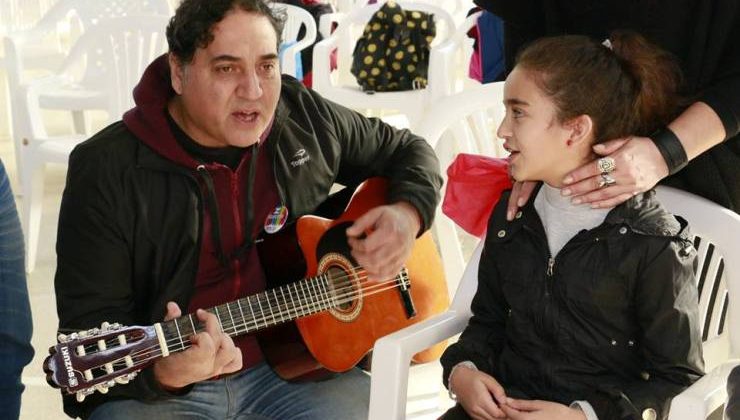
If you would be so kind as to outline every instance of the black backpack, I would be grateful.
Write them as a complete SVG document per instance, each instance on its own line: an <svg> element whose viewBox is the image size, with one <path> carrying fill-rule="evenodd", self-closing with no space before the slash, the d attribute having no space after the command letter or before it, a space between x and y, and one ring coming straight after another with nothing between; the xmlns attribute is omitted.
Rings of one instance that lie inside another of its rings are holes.
<svg viewBox="0 0 740 420"><path fill-rule="evenodd" d="M436 34L433 15L419 11L406 11L393 1L388 1L378 10L373 15L365 27L363 34L358 40L353 53L351 72L363 90L368 92L399 91L425 88L427 84L427 76L429 61L430 45Z"/></svg>

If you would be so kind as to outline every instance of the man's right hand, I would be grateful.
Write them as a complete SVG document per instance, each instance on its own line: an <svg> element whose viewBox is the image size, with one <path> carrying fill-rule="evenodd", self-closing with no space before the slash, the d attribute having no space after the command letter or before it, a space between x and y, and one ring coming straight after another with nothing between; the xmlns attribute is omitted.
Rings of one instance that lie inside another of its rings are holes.
<svg viewBox="0 0 740 420"><path fill-rule="evenodd" d="M455 369L449 380L448 386L457 395L457 400L465 410L469 416L476 420L488 420L502 418L507 418L506 414L499 408L499 404L505 404L507 398L503 387L491 376L483 372L471 369L461 365L459 368Z"/></svg>
<svg viewBox="0 0 740 420"><path fill-rule="evenodd" d="M231 338L226 334L222 332L217 316L198 308L196 315L205 327L205 331L199 333L191 337L191 347L184 351L172 354L155 362L153 369L155 378L164 389L171 390L177 390L193 383L203 381L218 375L231 373L240 370L242 366L242 357L241 350L235 346ZM181 312L177 304L173 302L168 302L165 322L181 316Z"/></svg>

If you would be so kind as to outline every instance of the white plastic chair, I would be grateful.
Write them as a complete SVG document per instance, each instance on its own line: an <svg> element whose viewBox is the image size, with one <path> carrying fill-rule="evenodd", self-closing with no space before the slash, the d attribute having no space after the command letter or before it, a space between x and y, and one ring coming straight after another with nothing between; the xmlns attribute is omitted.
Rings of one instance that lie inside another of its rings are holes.
<svg viewBox="0 0 740 420"><path fill-rule="evenodd" d="M468 37L467 34L471 29L477 25L478 18L481 16L482 12L478 11L467 17L457 28L450 42L446 47L445 55L451 58L440 64L446 66L441 73L449 77L440 94L446 96L468 89L474 88L480 85L478 81L471 79L468 75L470 59L473 52L473 46L474 40Z"/></svg>
<svg viewBox="0 0 740 420"><path fill-rule="evenodd" d="M4 42L5 55L2 65L6 67L11 114L18 105L15 96L23 93L23 84L29 81L27 76L29 72L49 72L57 70L69 52L71 44L62 38L71 38L73 42L76 34L81 34L105 20L111 18L135 15L154 15L171 16L172 10L167 0L58 0L41 18L34 26L26 30L11 33L6 36ZM99 86L107 83L107 75L94 70L94 66L87 66L88 71L75 89L50 87L40 98L41 108L72 111L74 127L77 133L88 133L88 123L85 118L84 109L106 109L106 103L88 86ZM17 156L22 138L13 132L16 149L16 163L20 174L22 164Z"/></svg>
<svg viewBox="0 0 740 420"><path fill-rule="evenodd" d="M317 35L317 28L316 23L312 15L307 11L299 7L278 2L274 2L269 5L278 10L284 11L286 15L286 19L282 34L282 42L289 45L282 50L280 57L281 72L297 78L297 66L296 57L303 50L315 43ZM305 26L305 31L303 36L300 40L298 37L301 26Z"/></svg>
<svg viewBox="0 0 740 420"><path fill-rule="evenodd" d="M426 139L434 149L440 162L440 167L446 185L446 170L458 153L479 154L492 157L504 157L506 153L501 146L501 141L497 140L495 133L505 114L503 103L503 81L479 86L451 96L442 98L426 113L424 117L414 129L415 133ZM442 213L440 204L437 210L432 230L440 250L449 292L454 291L465 267L462 238L470 240L470 236L461 231L447 216Z"/></svg>
<svg viewBox="0 0 740 420"><path fill-rule="evenodd" d="M370 5L356 8L342 18L333 34L314 46L313 61L313 88L326 98L358 111L371 110L379 111L396 110L405 115L412 127L421 117L425 109L438 95L435 87L449 78L436 70L444 67L439 64L448 59L439 53L456 29L451 15L440 7L425 3L396 1L405 10L417 10L434 14L437 34L430 50L430 56L427 88L416 90L396 92L378 92L371 95L362 91L350 71L353 49L366 24L374 13L380 8L382 4ZM335 72L330 72L330 53L337 48L337 68Z"/></svg>
<svg viewBox="0 0 740 420"><path fill-rule="evenodd" d="M436 151L446 183L445 170L459 152L482 154L490 156L503 156L503 149L499 152L495 147L481 148L483 144L493 145L500 142L495 139L495 131L504 115L503 100L503 83L493 83L442 99L429 110L415 130L417 134L425 138ZM406 360L407 366L401 382L382 380L388 373L385 368L373 370L372 401L383 401L387 396L402 392L403 406L387 406L371 405L371 419L388 418L425 418L425 414L437 412L441 409L439 396L443 388L440 380L442 372L439 362L413 366L409 374L414 384L407 392L408 359L395 351L406 352L404 348L385 348L382 339L376 343L375 352L392 351L397 359L383 359L377 367L392 363L393 371L400 367L396 364ZM469 301L465 291L461 291L459 283L465 269L466 257L476 260L475 251L472 257L467 257L479 239L462 231L442 212L440 205L437 209L432 231L441 255L452 303L451 311L455 313L461 310L467 313L469 309L463 302ZM410 402L408 409L405 405L407 394ZM383 384L381 390L377 384ZM470 294L475 292L474 286Z"/></svg>
<svg viewBox="0 0 740 420"><path fill-rule="evenodd" d="M700 286L700 307L702 322L703 348L707 374L672 400L669 420L690 420L705 419L726 400L726 381L731 369L740 363L740 291L740 216L707 200L682 191L660 185L657 189L659 198L668 210L687 219L693 233L700 239L696 240L699 257L697 281ZM417 351L462 332L470 316L470 304L477 287L477 271L480 249L480 244L463 276L449 311L378 340L374 348L372 365L385 367L373 372L371 386L370 420L404 418L410 357Z"/></svg>
<svg viewBox="0 0 740 420"><path fill-rule="evenodd" d="M658 198L670 211L687 219L693 234L697 236L695 243L699 257L697 281L700 292L699 308L702 321L702 346L707 374L672 400L669 420L705 419L726 401L726 386L727 378L732 368L740 363L740 258L740 215L707 200L682 191L666 187L658 187Z"/></svg>
<svg viewBox="0 0 740 420"><path fill-rule="evenodd" d="M42 98L52 87L77 85L73 69L80 63L87 64L89 70L82 73L99 72L105 79L95 79L95 83L88 84L87 102L107 111L109 122L120 119L122 113L133 106L132 91L147 65L167 49L165 30L168 20L167 16L131 16L109 19L103 24L90 28L78 39L59 73L51 77L31 82L16 98L18 106L15 113L14 129L18 136L23 138L20 148L22 166L21 179L23 195L23 209L22 220L25 231L27 252L27 268L29 272L34 269L37 253L43 196L43 170L46 163L67 163L68 155L76 144L85 139L85 135L58 136L50 137L47 133L41 118Z"/></svg>

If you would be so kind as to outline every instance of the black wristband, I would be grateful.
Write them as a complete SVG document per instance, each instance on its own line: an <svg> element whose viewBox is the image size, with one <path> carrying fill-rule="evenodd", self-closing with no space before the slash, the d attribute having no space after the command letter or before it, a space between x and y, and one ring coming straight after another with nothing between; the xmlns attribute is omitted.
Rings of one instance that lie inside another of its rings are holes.
<svg viewBox="0 0 740 420"><path fill-rule="evenodd" d="M649 136L660 152L668 167L669 175L672 175L679 171L687 165L688 161L687 155L679 139L670 129L667 127L658 131L651 136Z"/></svg>

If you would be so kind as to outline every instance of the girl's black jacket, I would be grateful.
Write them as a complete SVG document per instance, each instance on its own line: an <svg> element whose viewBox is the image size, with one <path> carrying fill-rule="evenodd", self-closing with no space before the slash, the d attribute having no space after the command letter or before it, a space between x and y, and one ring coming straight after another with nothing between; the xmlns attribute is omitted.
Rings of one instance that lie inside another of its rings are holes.
<svg viewBox="0 0 740 420"><path fill-rule="evenodd" d="M567 403L579 400L589 401L600 419L642 419L643 410L653 408L660 418L666 418L671 398L703 375L697 291L694 280L696 256L685 221L668 213L655 198L654 190L634 197L610 211L603 223L594 229L581 231L566 244L556 256L550 254L543 226L531 200L513 222L507 222L505 216L509 192L503 194L490 219L479 269L478 288L472 304L473 316L458 342L447 349L442 358L445 384L452 367L461 361L470 360L501 383L508 395Z"/></svg>

